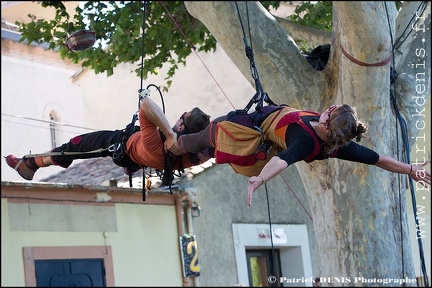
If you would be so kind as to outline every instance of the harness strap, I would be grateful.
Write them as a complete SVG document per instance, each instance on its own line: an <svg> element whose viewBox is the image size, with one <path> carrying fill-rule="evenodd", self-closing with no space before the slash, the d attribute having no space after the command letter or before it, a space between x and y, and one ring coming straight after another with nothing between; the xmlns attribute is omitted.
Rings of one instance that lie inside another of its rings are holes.
<svg viewBox="0 0 432 288"><path fill-rule="evenodd" d="M261 84L259 77L258 71L255 65L253 52L252 47L248 45L246 34L244 29L237 2L235 2L237 12L242 29L243 35L243 39L245 47L245 53L250 61L250 67L251 75L255 82L256 93L249 102L244 109L236 110L236 113L247 113L253 104L257 104L256 106L256 110L260 110L263 106L264 101L271 105L276 105L269 97L267 93L265 93ZM249 18L248 16L248 27L249 25ZM250 26L249 28L249 36L250 34ZM251 41L252 44L252 38Z"/></svg>
<svg viewBox="0 0 432 288"><path fill-rule="evenodd" d="M126 143L132 134L136 132L139 127L134 125L136 122L138 118L138 112L137 112L133 115L130 125L129 123L123 131L122 136L123 137L120 137L119 141L112 145L110 147L114 145L113 150L114 151L109 151L114 153L113 154L112 158L115 160L120 161L123 159L125 153Z"/></svg>
<svg viewBox="0 0 432 288"><path fill-rule="evenodd" d="M173 194L171 188L174 177L173 168L174 163L174 159L169 153L165 152L164 155L164 169L162 179L162 184L169 187L170 194Z"/></svg>
<svg viewBox="0 0 432 288"><path fill-rule="evenodd" d="M73 155L88 154L97 153L101 153L106 151L110 151L110 152L114 151L115 147L114 148L115 145L114 144L106 148L100 148L92 151L82 152L66 152L62 151L56 152L49 152L45 153L33 154L24 155L21 159L27 158L25 159L32 158L49 156L54 156Z"/></svg>
<svg viewBox="0 0 432 288"><path fill-rule="evenodd" d="M169 187L170 194L173 194L172 189L172 183L174 179L174 169L178 161L180 160L179 164L179 168L177 169L180 173L184 173L182 157L176 155L172 156L169 152L164 152L164 167L163 174L161 178L162 182L163 185ZM160 131L161 138L164 143L166 139L166 138L164 134Z"/></svg>

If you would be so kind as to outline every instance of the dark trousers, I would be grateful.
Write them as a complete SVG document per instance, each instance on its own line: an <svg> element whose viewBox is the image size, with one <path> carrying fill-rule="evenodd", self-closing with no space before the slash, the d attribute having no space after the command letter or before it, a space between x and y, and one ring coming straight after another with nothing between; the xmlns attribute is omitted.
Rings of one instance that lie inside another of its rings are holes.
<svg viewBox="0 0 432 288"><path fill-rule="evenodd" d="M122 130L103 130L80 135L73 138L68 142L60 146L53 149L52 152L90 152L102 148L106 148L110 147L113 143L120 143L122 135ZM67 155L51 156L52 161L56 164L62 167L66 168L70 166L75 159L85 159L101 157L113 156L113 152L109 152L107 149L102 152L92 153L80 153L73 155Z"/></svg>

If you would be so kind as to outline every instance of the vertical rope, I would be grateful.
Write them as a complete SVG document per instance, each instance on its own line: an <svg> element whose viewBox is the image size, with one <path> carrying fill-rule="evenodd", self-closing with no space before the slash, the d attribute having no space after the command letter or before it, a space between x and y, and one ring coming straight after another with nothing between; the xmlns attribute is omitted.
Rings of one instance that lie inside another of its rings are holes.
<svg viewBox="0 0 432 288"><path fill-rule="evenodd" d="M143 72L144 68L145 48L145 31L146 11L146 1L143 1L143 12L142 33L142 48L141 63L140 88L139 92L143 92ZM145 176L146 177L144 169L141 170L143 170L142 183L142 198L145 203L147 196L146 186L145 184L146 180ZM138 111L140 108L140 104L142 96L140 94L139 96L138 107ZM132 174L130 174L130 185L132 188ZM133 121L132 125L136 124Z"/></svg>
<svg viewBox="0 0 432 288"><path fill-rule="evenodd" d="M399 135L398 125L398 121L400 122L402 134L402 140L405 147L406 162L410 165L410 151L406 121L405 120L400 113L396 100L396 91L392 92L394 90L397 73L396 71L391 71L391 85L394 84L390 88L390 99L397 117L396 126L397 135ZM422 240L419 234L420 233L417 229L417 238L421 264L421 271L424 279L425 287L429 287L429 283L425 263ZM392 54L394 54L395 50L405 41L413 29L411 29L405 38L400 37L394 44L386 2L384 4L386 10L392 48ZM412 201L414 216L416 227L420 227L417 216L417 207L414 189L413 179L409 176L409 183ZM402 204L401 206L402 198L400 188L401 184L399 184L399 193L400 215L401 234L402 250L402 278L405 277L405 273L403 245L402 212ZM417 15L422 15L425 10L428 3L424 1L422 1L418 8L416 13L412 17L403 34L407 31L408 27L413 27L411 23ZM399 141L397 141L397 151L399 151ZM394 58L393 56L393 67L395 67ZM399 46L397 46L398 42L401 42ZM422 12L418 13L419 9ZM399 176L399 183L401 180ZM403 286L406 286L404 282ZM418 16L416 21L418 21Z"/></svg>
<svg viewBox="0 0 432 288"><path fill-rule="evenodd" d="M276 276L276 279L278 279L279 275L276 275L278 271L276 271L276 263L273 239L272 226L271 216L270 207L269 196L268 194L267 183L264 183L265 188L266 192L267 205L268 211L269 222L270 236L271 243L272 259L271 271L271 275ZM275 284L271 284L272 286Z"/></svg>
<svg viewBox="0 0 432 288"><path fill-rule="evenodd" d="M227 95L213 75L209 69L199 55L196 50L196 47L193 46L186 35L184 33L177 22L169 11L168 9L162 1L158 1L164 8L175 25L187 42L191 49L195 54L203 65L218 87L224 95L225 97L234 109L235 109L235 107Z"/></svg>
<svg viewBox="0 0 432 288"><path fill-rule="evenodd" d="M142 32L142 46L141 65L140 86L140 91L144 90L143 89L143 73L144 67L145 49L145 30L146 12L146 1L143 1L143 13Z"/></svg>

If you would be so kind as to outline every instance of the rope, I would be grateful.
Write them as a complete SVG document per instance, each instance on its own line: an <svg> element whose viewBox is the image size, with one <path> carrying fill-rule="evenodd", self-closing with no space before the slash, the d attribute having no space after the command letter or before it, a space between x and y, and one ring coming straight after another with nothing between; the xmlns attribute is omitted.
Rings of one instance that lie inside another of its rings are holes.
<svg viewBox="0 0 432 288"><path fill-rule="evenodd" d="M180 27L176 21L167 8L162 1L160 1L158 2L162 5L177 28L183 36L190 47L191 49L195 54L201 62L212 78L225 97L234 109L235 109L235 107L231 101L217 81L214 77L211 72L205 64L197 52L195 47L193 46Z"/></svg>
<svg viewBox="0 0 432 288"><path fill-rule="evenodd" d="M113 150L114 152L115 146L114 144L107 148L100 148L92 151L82 152L49 152L45 153L33 154L24 155L21 159L26 158L26 159L31 158L41 157L52 156L72 155L90 154L95 153L100 153L108 150L108 151L112 152Z"/></svg>
<svg viewBox="0 0 432 288"><path fill-rule="evenodd" d="M407 25L400 37L399 37L394 45L395 49L396 52L398 49L413 31L414 29L411 28L411 26ZM426 1L422 1L418 9L417 10L418 12L421 8L421 14L418 15L422 15L428 4L428 2ZM418 21L417 12L415 15L414 13L409 23L413 22L414 19L417 19L416 22ZM405 35L406 31L409 31L407 35L404 38L403 36ZM400 42L400 43L398 46L397 44Z"/></svg>
<svg viewBox="0 0 432 288"><path fill-rule="evenodd" d="M162 104L162 110L165 115L165 105L162 93L159 88L155 84L150 84L143 90L143 74L144 66L145 48L144 50L145 44L145 33L146 11L146 0L143 4L144 9L142 27L142 44L141 67L141 85L138 91L139 97L138 110L140 105L141 100L150 95L149 87L155 87L158 91L160 95ZM171 159L167 152L165 152L164 159L164 171L158 171L157 173L161 179L167 177L172 178L174 173L172 169L171 165L166 165ZM144 169L143 170L142 193L143 197L143 201L146 201L146 197L148 193L146 186L146 177ZM172 184L172 179L168 183L170 193L173 194L171 186ZM130 187L132 187L132 176L133 175L129 174ZM132 120L133 126L137 118L137 112Z"/></svg>
<svg viewBox="0 0 432 288"><path fill-rule="evenodd" d="M392 55L391 55L385 60L380 62L374 63L369 63L363 62L359 60L348 54L348 52L344 49L342 45L340 45L342 53L351 61L356 64L361 66L370 67L384 66L389 63L392 59Z"/></svg>
<svg viewBox="0 0 432 288"><path fill-rule="evenodd" d="M282 174L279 174L282 178L285 183L288 187L296 199L303 209L310 219L312 222L313 220L313 218L312 217L301 202L300 200L295 193L288 183L288 182L284 177Z"/></svg>
<svg viewBox="0 0 432 288"><path fill-rule="evenodd" d="M253 103L257 103L257 109L261 108L263 104L263 101L266 97L266 101L271 101L268 97L264 92L260 82L258 72L255 66L253 58L253 52L252 48L248 46L247 40L244 29L239 10L238 6L236 1L235 3L240 22L241 27L243 32L243 38L245 46L246 55L250 60L250 68L252 77L255 81L257 93L254 96L243 110L236 110L236 112L247 113ZM265 188L266 192L267 203L269 222L270 235L272 256L271 275L276 275L275 273L276 263L273 239L272 224L271 218L269 198L268 194L267 183L264 183ZM251 40L249 16L247 1L246 2L246 7L248 23L249 32L249 36ZM252 39L251 44L252 46Z"/></svg>
<svg viewBox="0 0 432 288"><path fill-rule="evenodd" d="M401 263L402 263L401 267L402 273L401 272L402 278L405 274L405 270L404 261L405 258L403 246L404 247L403 229L402 228L403 218L401 205L402 201L401 184L401 177L398 177L398 182L399 210L399 220L401 224L400 232L401 244L402 249L401 250ZM393 37L391 29L390 21L388 20L388 23L390 34L392 49L392 54L394 50ZM396 126L396 139L399 139L399 134L398 123L397 120L395 124ZM384 5L386 10L387 20L389 17L386 2ZM397 151L400 151L399 142L400 141L396 141ZM394 103L395 109L398 110L396 103ZM392 62L393 66L394 67L395 67L394 58ZM392 84L392 78L389 83ZM399 152L397 155L399 161ZM391 93L391 89L390 87L390 91Z"/></svg>
<svg viewBox="0 0 432 288"><path fill-rule="evenodd" d="M270 209L269 196L268 194L267 183L264 182L264 184L266 192L266 196L268 212L269 221L270 237L271 243L272 259L271 271L270 270L271 274L269 275L273 275L276 276L276 279L279 279L278 275L275 274L279 273L274 269L277 267L276 264L276 260L274 248L273 237L272 225Z"/></svg>
<svg viewBox="0 0 432 288"><path fill-rule="evenodd" d="M146 3L144 0L144 13L142 27L143 32L142 39L142 46L141 69L141 87L139 90L140 101L147 96L150 96L150 92L149 88L153 86L158 90L161 97L163 114L165 114L165 106L163 97L159 87L153 84L148 85L146 89L143 89L142 82L143 84L143 76L144 60L145 53L144 46L145 30L146 8ZM171 156L165 151L164 160L164 170L162 171L156 170L163 183L168 181L168 183L170 194L173 194L172 189L172 182L175 172L173 171L174 163L171 163L173 160ZM191 43L186 37L162 1L159 1L165 9L181 33L186 39L189 45L192 47ZM145 176L145 172L143 169L143 187L142 185L143 193L143 201L145 201L145 197L147 193L145 186L146 187L144 180ZM185 171L179 171L179 177L181 176L181 172ZM196 50L192 49L194 51Z"/></svg>
<svg viewBox="0 0 432 288"><path fill-rule="evenodd" d="M142 46L141 65L141 70L140 81L141 79L140 88L140 92L142 91L143 87L143 74L144 66L145 48L145 35L144 30L145 32L146 11L146 1L143 1L143 5L144 9L142 27ZM139 102L138 104L138 110L139 108Z"/></svg>
<svg viewBox="0 0 432 288"><path fill-rule="evenodd" d="M390 97L392 105L396 113L397 119L401 123L402 139L405 146L405 152L407 163L410 164L410 151L408 134L406 122L402 116L397 105L396 99L395 97L396 93L393 94L392 87L394 89L397 76L397 71L391 71L391 85L394 84L390 89ZM425 287L429 287L428 278L425 263L423 247L420 232L417 228L417 238L421 264L421 269L423 276ZM414 190L414 186L413 179L409 176L409 183L412 201L414 217L415 221L416 227L420 227L419 226L418 218L416 217L417 213L417 207L415 195ZM402 253L402 276L405 276L404 260L403 246L402 213L402 209L399 209L400 213L401 229ZM392 48L392 53L394 53L396 45L393 40L388 12L386 3L384 2L385 7L388 21L391 40ZM417 10L417 11L422 10L420 14L416 12L415 15L423 15L422 14L426 8L427 2L422 2ZM403 35L408 28L413 26L409 24L414 20L414 15L413 16L405 29ZM399 185L399 203L402 203L402 198L400 188L401 185ZM406 40L409 34L404 38L400 37L397 42L403 39L402 43ZM396 130L398 136L398 123L396 120ZM397 141L397 151L399 151L399 141ZM393 67L395 67L394 59L393 61ZM418 21L418 16L416 21ZM398 47L400 47L401 43ZM400 183L400 176L399 181Z"/></svg>
<svg viewBox="0 0 432 288"><path fill-rule="evenodd" d="M243 34L243 39L245 47L246 56L250 59L250 69L252 77L255 81L256 93L252 98L245 108L241 110L237 110L236 112L241 113L247 113L252 105L256 103L256 111L263 107L263 100L272 105L276 104L269 98L268 94L264 92L259 77L258 71L255 65L252 47L252 40L250 31L251 31L250 27L249 14L248 8L247 1L245 1L246 5L246 10L248 23L249 35L251 39L251 46L249 46L247 40L240 13L237 3L237 1L235 1L236 8Z"/></svg>
<svg viewBox="0 0 432 288"><path fill-rule="evenodd" d="M144 68L145 46L145 32L146 10L146 1L143 1L143 12L142 33L142 45L141 64L140 87L139 91L138 110L139 112L141 100L144 98L141 94L142 93L150 94L149 93L148 91L144 91L143 88L143 72ZM145 173L143 168L142 187L142 198L145 203L146 200L147 194L145 182ZM134 117L139 113L137 112L136 112L132 120L132 125L134 125L136 120L137 120L137 117ZM130 173L129 176L129 182L131 188L132 186L132 173Z"/></svg>
<svg viewBox="0 0 432 288"><path fill-rule="evenodd" d="M399 185L398 185L399 207L399 220L401 224L400 234L401 242L401 264L402 262L401 268L402 272L401 275L404 276L405 274L404 259L405 259L403 246L404 248L404 242L402 224L403 220L402 219L402 212L401 205L402 201L401 184L401 177L398 177L398 181ZM384 3L385 8L387 17L390 34L392 49L392 54L394 50L393 37L390 24L388 12L386 3ZM396 120L396 139L399 139L399 134L398 123ZM400 151L399 142L400 141L396 141L397 151ZM392 62L394 68L394 58ZM399 161L399 152L397 155ZM395 109L398 110L398 108L396 105ZM390 81L392 85L392 78ZM391 93L391 89L390 87L390 91Z"/></svg>

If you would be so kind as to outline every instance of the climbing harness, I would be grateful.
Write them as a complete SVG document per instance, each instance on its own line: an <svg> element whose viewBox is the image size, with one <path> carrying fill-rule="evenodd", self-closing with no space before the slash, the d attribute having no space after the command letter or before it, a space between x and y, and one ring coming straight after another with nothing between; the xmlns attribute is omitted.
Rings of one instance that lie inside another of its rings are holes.
<svg viewBox="0 0 432 288"><path fill-rule="evenodd" d="M239 8L236 1L235 3L237 12L242 30L243 34L243 40L245 47L245 52L250 62L250 67L251 75L254 80L255 84L256 92L244 109L239 109L228 113L227 118L228 121L238 114L243 115L247 114L255 123L254 128L261 133L261 144L256 152L256 157L261 160L266 159L270 152L272 147L272 142L264 138L264 134L259 127L259 123L261 116L261 110L265 102L270 105L282 107L274 103L266 92L264 92L259 76L259 74L255 64L253 51L252 46L252 39L250 31L250 26L248 6L247 1L245 1L249 34L251 45L249 47L246 35ZM254 103L256 105L255 109L257 113L248 114L248 112Z"/></svg>

